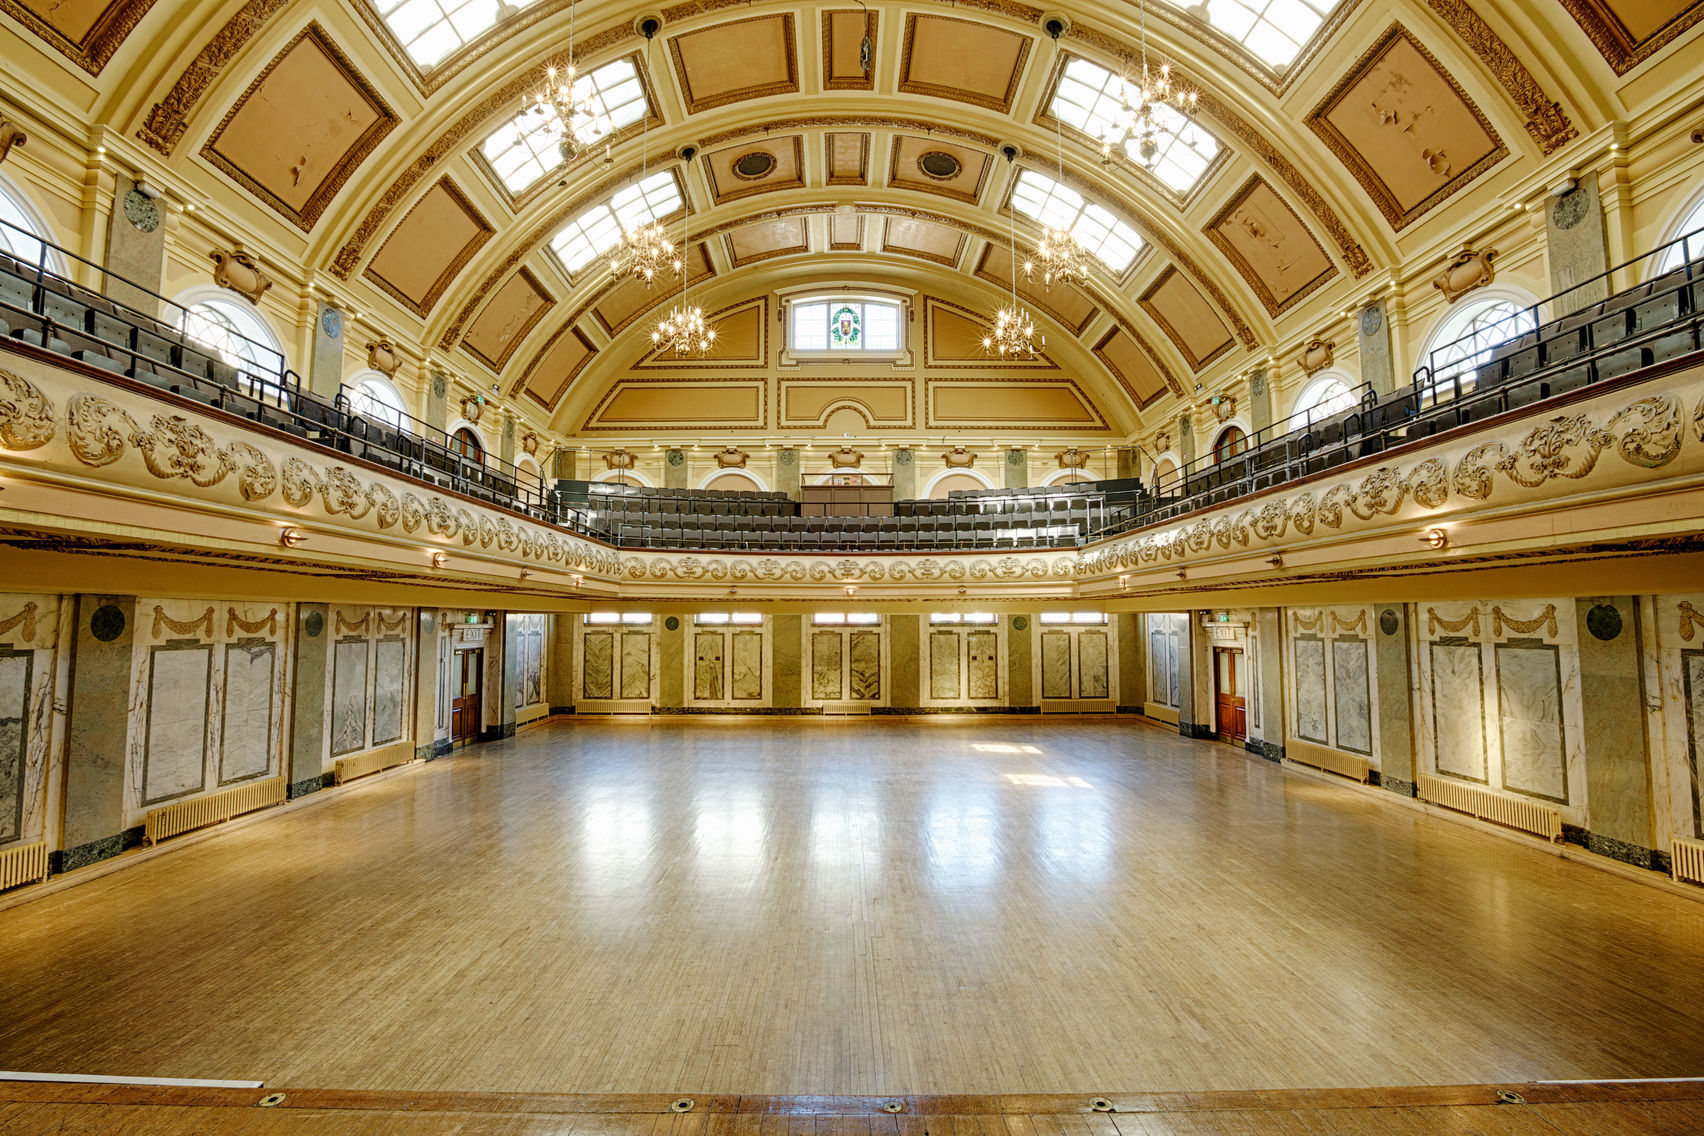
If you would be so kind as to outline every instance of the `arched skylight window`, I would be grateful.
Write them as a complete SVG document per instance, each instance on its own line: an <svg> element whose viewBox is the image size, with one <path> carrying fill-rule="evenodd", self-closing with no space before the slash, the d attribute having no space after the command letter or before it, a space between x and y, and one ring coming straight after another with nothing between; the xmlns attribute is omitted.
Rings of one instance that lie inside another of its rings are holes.
<svg viewBox="0 0 1704 1136"><path fill-rule="evenodd" d="M403 428L406 412L401 396L394 386L377 372L365 372L351 388L351 409L359 416L373 420L384 422L396 429Z"/></svg>
<svg viewBox="0 0 1704 1136"><path fill-rule="evenodd" d="M507 188L516 194L563 164L557 140L549 134L545 117L529 108L492 134L483 142L482 153ZM575 84L576 97L589 99L612 132L640 120L647 110L644 90L633 61L621 58L580 77Z"/></svg>
<svg viewBox="0 0 1704 1136"><path fill-rule="evenodd" d="M1469 383L1493 347L1536 330L1531 309L1506 296L1464 299L1441 320L1421 357L1421 364L1431 366L1434 380L1439 383L1458 375L1462 383Z"/></svg>
<svg viewBox="0 0 1704 1136"><path fill-rule="evenodd" d="M531 5L536 0L378 0L378 12L417 66L429 68L516 11Z"/></svg>
<svg viewBox="0 0 1704 1136"><path fill-rule="evenodd" d="M1681 268L1690 260L1694 261L1704 258L1704 214L1704 198L1700 198L1675 230L1673 240L1679 241L1683 237L1691 239L1671 245L1660 259L1657 271L1659 275Z"/></svg>
<svg viewBox="0 0 1704 1136"><path fill-rule="evenodd" d="M1085 59L1072 59L1066 67L1049 110L1063 123L1103 141L1116 132L1112 119L1121 106L1122 77ZM1164 103L1157 107L1160 147L1150 171L1168 187L1181 194L1192 188L1221 149L1216 138L1191 120ZM1131 161L1142 165L1132 142L1125 149Z"/></svg>
<svg viewBox="0 0 1704 1136"><path fill-rule="evenodd" d="M682 203L677 183L671 171L663 171L622 189L607 202L593 206L568 223L551 241L552 247L570 272L575 272L615 246L620 239L623 227L652 221L672 213L681 207Z"/></svg>
<svg viewBox="0 0 1704 1136"><path fill-rule="evenodd" d="M202 299L185 305L179 312L178 326L185 334L218 353L223 361L241 371L245 386L276 397L276 386L287 366L282 347L267 321L251 306L239 300L222 297Z"/></svg>
<svg viewBox="0 0 1704 1136"><path fill-rule="evenodd" d="M40 261L45 246L37 238L47 239L48 235L32 210L21 197L15 194L0 180L0 223L0 251L5 251L24 264L35 265ZM57 268L57 260L50 251L46 268L53 270Z"/></svg>
<svg viewBox="0 0 1704 1136"><path fill-rule="evenodd" d="M1012 198L1013 207L1019 213L1052 228L1070 230L1086 250L1098 258L1115 273L1121 273L1130 265L1143 243L1135 230L1101 206L1089 202L1076 191L1032 170L1024 170L1019 176Z"/></svg>
<svg viewBox="0 0 1704 1136"><path fill-rule="evenodd" d="M1357 401L1353 388L1345 376L1339 373L1327 372L1316 379L1306 387L1297 401L1291 415L1292 419L1300 419L1308 425L1355 409Z"/></svg>
<svg viewBox="0 0 1704 1136"><path fill-rule="evenodd" d="M1240 43L1259 59L1275 67L1284 67L1291 63L1336 5L1328 0L1206 0L1208 22L1216 29Z"/></svg>

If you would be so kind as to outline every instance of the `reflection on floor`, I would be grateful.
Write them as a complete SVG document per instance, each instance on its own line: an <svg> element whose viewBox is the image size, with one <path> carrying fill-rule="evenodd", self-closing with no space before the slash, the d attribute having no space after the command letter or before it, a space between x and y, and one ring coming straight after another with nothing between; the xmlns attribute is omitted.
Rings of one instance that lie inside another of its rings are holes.
<svg viewBox="0 0 1704 1136"><path fill-rule="evenodd" d="M1069 1093L1525 1081L1552 1078L1687 1076L1704 1069L1704 906L1214 746L1130 721L941 719L913 721L702 720L564 721L426 765L0 914L0 1068L214 1078L375 1089L559 1092Z"/></svg>

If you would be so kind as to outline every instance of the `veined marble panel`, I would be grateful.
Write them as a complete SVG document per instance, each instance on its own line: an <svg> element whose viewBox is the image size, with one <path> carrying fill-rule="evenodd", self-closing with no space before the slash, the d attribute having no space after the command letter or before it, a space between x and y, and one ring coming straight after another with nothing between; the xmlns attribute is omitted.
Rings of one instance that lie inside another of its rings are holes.
<svg viewBox="0 0 1704 1136"><path fill-rule="evenodd" d="M587 631L583 638L582 682L583 698L607 700L614 698L613 674L614 670L614 633L606 631Z"/></svg>
<svg viewBox="0 0 1704 1136"><path fill-rule="evenodd" d="M1169 687L1169 698L1167 705L1178 708L1181 704L1181 688L1184 656L1183 645L1187 616L1173 616L1171 620L1172 625L1168 633L1168 663L1167 672Z"/></svg>
<svg viewBox="0 0 1704 1136"><path fill-rule="evenodd" d="M1501 643L1495 649L1498 685L1503 789L1567 805L1566 749L1563 726L1560 655L1555 645Z"/></svg>
<svg viewBox="0 0 1704 1136"><path fill-rule="evenodd" d="M969 631L966 636L968 697L978 700L992 700L998 698L998 678L999 666L997 633L989 630Z"/></svg>
<svg viewBox="0 0 1704 1136"><path fill-rule="evenodd" d="M269 771L273 749L274 697L277 654L276 645L270 642L233 643L226 648L220 752L218 780L221 785L257 777Z"/></svg>
<svg viewBox="0 0 1704 1136"><path fill-rule="evenodd" d="M1680 653L1686 712L1688 754L1691 778L1693 837L1704 837L1704 650L1685 650Z"/></svg>
<svg viewBox="0 0 1704 1136"><path fill-rule="evenodd" d="M544 701L543 684L544 680L543 665L543 631L534 629L527 631L523 637L524 647L523 679L519 686L523 699L522 706L534 706ZM543 617L535 617L541 621Z"/></svg>
<svg viewBox="0 0 1704 1136"><path fill-rule="evenodd" d="M398 740L403 734L403 702L407 678L406 673L407 647L405 640L386 637L375 644L373 701L372 746L379 746Z"/></svg>
<svg viewBox="0 0 1704 1136"><path fill-rule="evenodd" d="M333 689L331 711L331 753L336 756L365 749L368 699L368 664L369 642L363 638L341 640L334 644L333 669Z"/></svg>
<svg viewBox="0 0 1704 1136"><path fill-rule="evenodd" d="M1170 705L1170 684L1168 676L1168 655L1167 632L1157 627L1151 627L1149 631L1149 679L1150 697L1153 702Z"/></svg>
<svg viewBox="0 0 1704 1136"><path fill-rule="evenodd" d="M1431 677L1433 731L1438 772L1483 783L1487 782L1486 733L1481 647L1472 642L1433 642L1428 646Z"/></svg>
<svg viewBox="0 0 1704 1136"><path fill-rule="evenodd" d="M820 630L812 633L811 668L811 681L812 697L821 700L837 700L841 698L843 689L842 668L843 637L841 632Z"/></svg>
<svg viewBox="0 0 1704 1136"><path fill-rule="evenodd" d="M650 695L651 634L647 631L628 630L622 633L621 654L621 697L625 699L648 699Z"/></svg>
<svg viewBox="0 0 1704 1136"><path fill-rule="evenodd" d="M695 634L694 698L701 700L720 700L724 697L723 688L724 666L724 633L720 631L700 631Z"/></svg>
<svg viewBox="0 0 1704 1136"><path fill-rule="evenodd" d="M763 635L761 631L735 631L732 635L731 699L743 701L760 701L763 697Z"/></svg>
<svg viewBox="0 0 1704 1136"><path fill-rule="evenodd" d="M1065 631L1051 630L1041 633L1041 659L1042 697L1052 699L1068 699L1072 697L1071 671L1071 635Z"/></svg>
<svg viewBox="0 0 1704 1136"><path fill-rule="evenodd" d="M930 697L937 700L957 700L960 696L960 634L951 630L935 630L930 633L929 641L930 663Z"/></svg>
<svg viewBox="0 0 1704 1136"><path fill-rule="evenodd" d="M151 649L142 780L141 804L149 805L203 790L206 781L207 731L213 673L211 644L161 645Z"/></svg>
<svg viewBox="0 0 1704 1136"><path fill-rule="evenodd" d="M32 653L0 650L0 845L20 840L22 834L25 788L27 729L33 658Z"/></svg>
<svg viewBox="0 0 1704 1136"><path fill-rule="evenodd" d="M848 676L851 699L874 701L879 699L881 694L880 661L880 633L873 631L851 631L849 635L849 655Z"/></svg>
<svg viewBox="0 0 1704 1136"><path fill-rule="evenodd" d="M1296 733L1299 738L1327 746L1326 679L1323 640L1311 637L1298 637L1292 640L1295 666Z"/></svg>
<svg viewBox="0 0 1704 1136"><path fill-rule="evenodd" d="M1358 638L1337 638L1332 641L1333 689L1337 748L1364 755L1371 755L1370 692L1368 642Z"/></svg>
<svg viewBox="0 0 1704 1136"><path fill-rule="evenodd" d="M1083 631L1078 634L1078 698L1108 698L1110 688L1108 634L1103 631Z"/></svg>

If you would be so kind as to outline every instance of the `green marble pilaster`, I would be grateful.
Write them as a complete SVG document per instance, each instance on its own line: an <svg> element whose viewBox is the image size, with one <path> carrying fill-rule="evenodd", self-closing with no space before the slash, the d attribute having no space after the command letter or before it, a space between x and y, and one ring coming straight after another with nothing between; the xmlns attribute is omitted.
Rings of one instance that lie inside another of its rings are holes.
<svg viewBox="0 0 1704 1136"><path fill-rule="evenodd" d="M424 413L423 417L426 423L441 431L445 429L448 421L448 413L447 400L449 384L448 376L442 370L432 369L427 376Z"/></svg>
<svg viewBox="0 0 1704 1136"><path fill-rule="evenodd" d="M901 448L894 451L893 462L893 476L894 498L898 500L912 499L916 497L916 477L915 452L909 448Z"/></svg>
<svg viewBox="0 0 1704 1136"><path fill-rule="evenodd" d="M1410 656L1408 626L1411 610L1408 605L1389 603L1374 607L1374 658L1377 688L1374 701L1375 727L1379 747L1381 787L1404 796L1413 796L1416 777L1416 740L1413 721L1413 696L1410 678Z"/></svg>
<svg viewBox="0 0 1704 1136"><path fill-rule="evenodd" d="M133 287L119 280L88 281L92 286L101 287L109 297L140 312L176 324L175 314L159 312L160 302L154 294L162 290L163 283L166 239L169 226L175 223L164 201L156 199L154 203L159 212L160 222L153 232L142 232L131 223L124 209L124 198L136 185L128 175L118 174L114 178L115 203L109 219L105 264L108 271L141 287Z"/></svg>
<svg viewBox="0 0 1704 1136"><path fill-rule="evenodd" d="M575 615L552 615L547 618L547 640L548 664L546 677L551 714L571 713L574 709L578 691L574 660L573 641L579 617Z"/></svg>
<svg viewBox="0 0 1704 1136"><path fill-rule="evenodd" d="M676 489L689 488L689 470L687 454L683 449L672 448L665 451L664 458L664 487Z"/></svg>
<svg viewBox="0 0 1704 1136"><path fill-rule="evenodd" d="M772 619L772 705L777 708L796 708L802 706L802 649L803 617L797 614L777 614Z"/></svg>
<svg viewBox="0 0 1704 1136"><path fill-rule="evenodd" d="M1138 450L1134 447L1119 447L1116 451L1116 477L1120 479L1140 477L1140 463Z"/></svg>
<svg viewBox="0 0 1704 1136"><path fill-rule="evenodd" d="M1186 465L1196 458L1196 443L1191 418L1187 415L1183 415L1178 419L1176 448L1183 464Z"/></svg>
<svg viewBox="0 0 1704 1136"><path fill-rule="evenodd" d="M74 637L67 719L63 843L59 871L68 871L116 855L140 840L139 835L124 833L123 808L127 757L129 689L136 614L134 597L103 595L76 596L77 625ZM103 641L94 634L96 626L106 635L115 635Z"/></svg>
<svg viewBox="0 0 1704 1136"><path fill-rule="evenodd" d="M895 706L916 707L921 704L921 616L916 614L896 614L889 619L889 647L890 681L892 685L892 702Z"/></svg>
<svg viewBox="0 0 1704 1136"><path fill-rule="evenodd" d="M1258 652L1259 687L1258 692L1258 723L1251 722L1251 733L1257 726L1261 740L1261 752L1267 758L1277 760L1283 756L1284 740L1284 693L1282 623L1281 612L1275 608L1256 609L1254 621L1258 642L1252 649ZM1255 708L1251 705L1251 720Z"/></svg>
<svg viewBox="0 0 1704 1136"><path fill-rule="evenodd" d="M417 760L430 760L435 754L436 714L439 683L438 629L435 609L422 608L417 611L416 670L414 686L414 697L413 737L415 741L415 755Z"/></svg>
<svg viewBox="0 0 1704 1136"><path fill-rule="evenodd" d="M516 421L512 414L504 412L499 436L500 442L499 455L502 461L513 464L516 458L517 446L517 428Z"/></svg>
<svg viewBox="0 0 1704 1136"><path fill-rule="evenodd" d="M1272 426L1273 414L1269 373L1263 368L1255 371L1250 377L1249 386L1248 417L1253 432L1258 432Z"/></svg>
<svg viewBox="0 0 1704 1136"><path fill-rule="evenodd" d="M1147 682L1147 652L1144 647L1140 629L1140 617L1135 613L1118 613L1113 617L1116 630L1119 686L1117 703L1120 711L1140 712L1146 698Z"/></svg>
<svg viewBox="0 0 1704 1136"><path fill-rule="evenodd" d="M322 301L316 307L312 335L312 347L309 369L309 384L313 393L329 398L334 397L341 388L344 369L345 332L347 328L346 314L332 304ZM328 313L334 313L331 319L327 318Z"/></svg>
<svg viewBox="0 0 1704 1136"><path fill-rule="evenodd" d="M1014 447L1004 451L1002 488L1024 488L1030 486L1029 453L1026 449Z"/></svg>
<svg viewBox="0 0 1704 1136"><path fill-rule="evenodd" d="M502 656L500 661L501 691L496 726L492 728L498 737L512 737L516 730L516 704L521 678L520 623L510 612L495 612L496 625L503 629L501 644Z"/></svg>
<svg viewBox="0 0 1704 1136"><path fill-rule="evenodd" d="M776 453L774 490L786 493L792 500L798 500L801 495L801 468L799 451L792 447L784 447Z"/></svg>
<svg viewBox="0 0 1704 1136"><path fill-rule="evenodd" d="M326 604L302 604L297 606L295 659L292 674L292 721L290 726L288 764L289 797L295 798L322 788L324 757L326 751L325 724L327 671L332 637L331 614Z"/></svg>
<svg viewBox="0 0 1704 1136"><path fill-rule="evenodd" d="M1388 307L1384 300L1376 300L1363 307L1356 315L1359 364L1362 378L1381 397L1396 389L1398 382L1393 356Z"/></svg>
<svg viewBox="0 0 1704 1136"><path fill-rule="evenodd" d="M685 680L686 642L690 627L690 615L664 616L659 625L658 656L659 675L658 680L659 706L663 708L679 708L685 706ZM668 625L670 619L676 620L676 626L671 630Z"/></svg>
<svg viewBox="0 0 1704 1136"><path fill-rule="evenodd" d="M1637 603L1631 596L1583 597L1575 602L1587 795L1589 846L1592 851L1647 868L1652 865L1652 820L1650 755L1647 742Z"/></svg>
<svg viewBox="0 0 1704 1136"><path fill-rule="evenodd" d="M1035 614L1007 616L1008 705L1015 708L1036 706L1032 668L1032 656Z"/></svg>
<svg viewBox="0 0 1704 1136"><path fill-rule="evenodd" d="M1579 178L1575 190L1561 197L1546 199L1546 259L1549 266L1552 293L1567 293L1557 310L1549 313L1552 318L1596 304L1608 296L1608 279L1599 279L1576 290L1576 286L1608 272L1609 262L1604 215L1600 200L1597 173L1589 171Z"/></svg>

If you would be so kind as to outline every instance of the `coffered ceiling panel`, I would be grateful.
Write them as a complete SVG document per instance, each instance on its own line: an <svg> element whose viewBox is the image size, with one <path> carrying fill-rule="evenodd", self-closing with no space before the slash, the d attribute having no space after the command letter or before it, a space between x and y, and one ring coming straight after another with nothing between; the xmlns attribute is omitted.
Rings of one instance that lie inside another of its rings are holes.
<svg viewBox="0 0 1704 1136"><path fill-rule="evenodd" d="M1009 111L1032 43L1030 37L982 22L941 16L911 14L907 16L899 83L899 91L957 100L1005 113Z"/></svg>
<svg viewBox="0 0 1704 1136"><path fill-rule="evenodd" d="M1331 260L1302 221L1259 175L1252 177L1209 223L1205 231L1258 295L1270 315L1278 315L1337 274Z"/></svg>
<svg viewBox="0 0 1704 1136"><path fill-rule="evenodd" d="M1057 284L1050 289L1037 282L1025 278L1020 270L1017 277L1017 293L1022 303L1043 310L1074 333L1080 335L1099 310L1097 304L1084 292L1072 285ZM1003 289L1010 288L1012 284L1012 259L1009 249L1002 245L990 244L985 247L975 270L976 275Z"/></svg>
<svg viewBox="0 0 1704 1136"><path fill-rule="evenodd" d="M788 13L735 20L678 36L669 41L683 98L690 112L694 113L740 100L799 91L793 15Z"/></svg>
<svg viewBox="0 0 1704 1136"><path fill-rule="evenodd" d="M310 24L271 62L226 115L201 152L208 161L307 232L358 166L400 121L318 24Z"/></svg>
<svg viewBox="0 0 1704 1136"><path fill-rule="evenodd" d="M829 248L836 250L850 250L863 248L864 217L853 213L837 213L829 215Z"/></svg>
<svg viewBox="0 0 1704 1136"><path fill-rule="evenodd" d="M935 222L905 217L886 217L881 250L916 257L949 266L956 266L965 243L965 235L960 231Z"/></svg>
<svg viewBox="0 0 1704 1136"><path fill-rule="evenodd" d="M555 301L529 269L523 267L503 284L475 319L463 341L463 346L483 363L500 373L516 349Z"/></svg>
<svg viewBox="0 0 1704 1136"><path fill-rule="evenodd" d="M681 294L679 278L660 280L648 288L639 280L628 278L609 287L595 302L591 312L609 335L618 333L647 311ZM714 274L703 244L698 243L682 256L689 284L695 284Z"/></svg>
<svg viewBox="0 0 1704 1136"><path fill-rule="evenodd" d="M868 180L870 135L866 133L829 132L825 136L827 181L828 185L865 184Z"/></svg>
<svg viewBox="0 0 1704 1136"><path fill-rule="evenodd" d="M1171 266L1167 266L1139 299L1140 304L1175 344L1194 370L1198 371L1233 347L1232 333L1218 313L1192 282Z"/></svg>
<svg viewBox="0 0 1704 1136"><path fill-rule="evenodd" d="M575 327L564 327L540 350L521 385L521 392L545 410L553 409L574 379L593 358L595 349L589 339Z"/></svg>
<svg viewBox="0 0 1704 1136"><path fill-rule="evenodd" d="M767 364L767 303L765 298L757 298L732 307L708 313L706 319L716 332L715 344L703 357L684 360L667 351L653 351L636 365L636 369L650 370L663 369L700 371L706 368L739 367L749 369Z"/></svg>
<svg viewBox="0 0 1704 1136"><path fill-rule="evenodd" d="M806 252L809 247L806 219L801 216L780 218L742 227L728 234L726 238L730 256L736 266L742 266L773 257Z"/></svg>
<svg viewBox="0 0 1704 1136"><path fill-rule="evenodd" d="M1509 154L1481 110L1429 52L1402 25L1393 25L1309 115L1306 122L1346 166L1378 206L1394 230L1403 229Z"/></svg>
<svg viewBox="0 0 1704 1136"><path fill-rule="evenodd" d="M874 45L877 39L878 17L876 12L854 8L823 12L823 69L825 89L872 89L874 74ZM869 70L863 66L862 46L867 38L870 45Z"/></svg>
<svg viewBox="0 0 1704 1136"><path fill-rule="evenodd" d="M1115 328L1106 334L1094 348L1096 354L1127 390L1139 408L1144 408L1168 391L1168 386L1156 363L1124 328Z"/></svg>
<svg viewBox="0 0 1704 1136"><path fill-rule="evenodd" d="M1704 19L1704 0L1562 0L1563 5L1574 17L1618 75L1625 73Z"/></svg>
<svg viewBox="0 0 1704 1136"><path fill-rule="evenodd" d="M928 138L902 135L894 138L888 183L892 187L924 191L968 203L976 203L993 162L991 156L982 152Z"/></svg>
<svg viewBox="0 0 1704 1136"><path fill-rule="evenodd" d="M0 0L0 9L92 74L98 74L130 33L153 6L156 0Z"/></svg>
<svg viewBox="0 0 1704 1136"><path fill-rule="evenodd" d="M799 134L752 142L746 142L709 153L704 161L712 193L719 204L770 191L803 187L803 139Z"/></svg>
<svg viewBox="0 0 1704 1136"><path fill-rule="evenodd" d="M366 269L365 276L420 316L427 314L468 261L494 234L494 230L447 176L435 184L400 222Z"/></svg>

